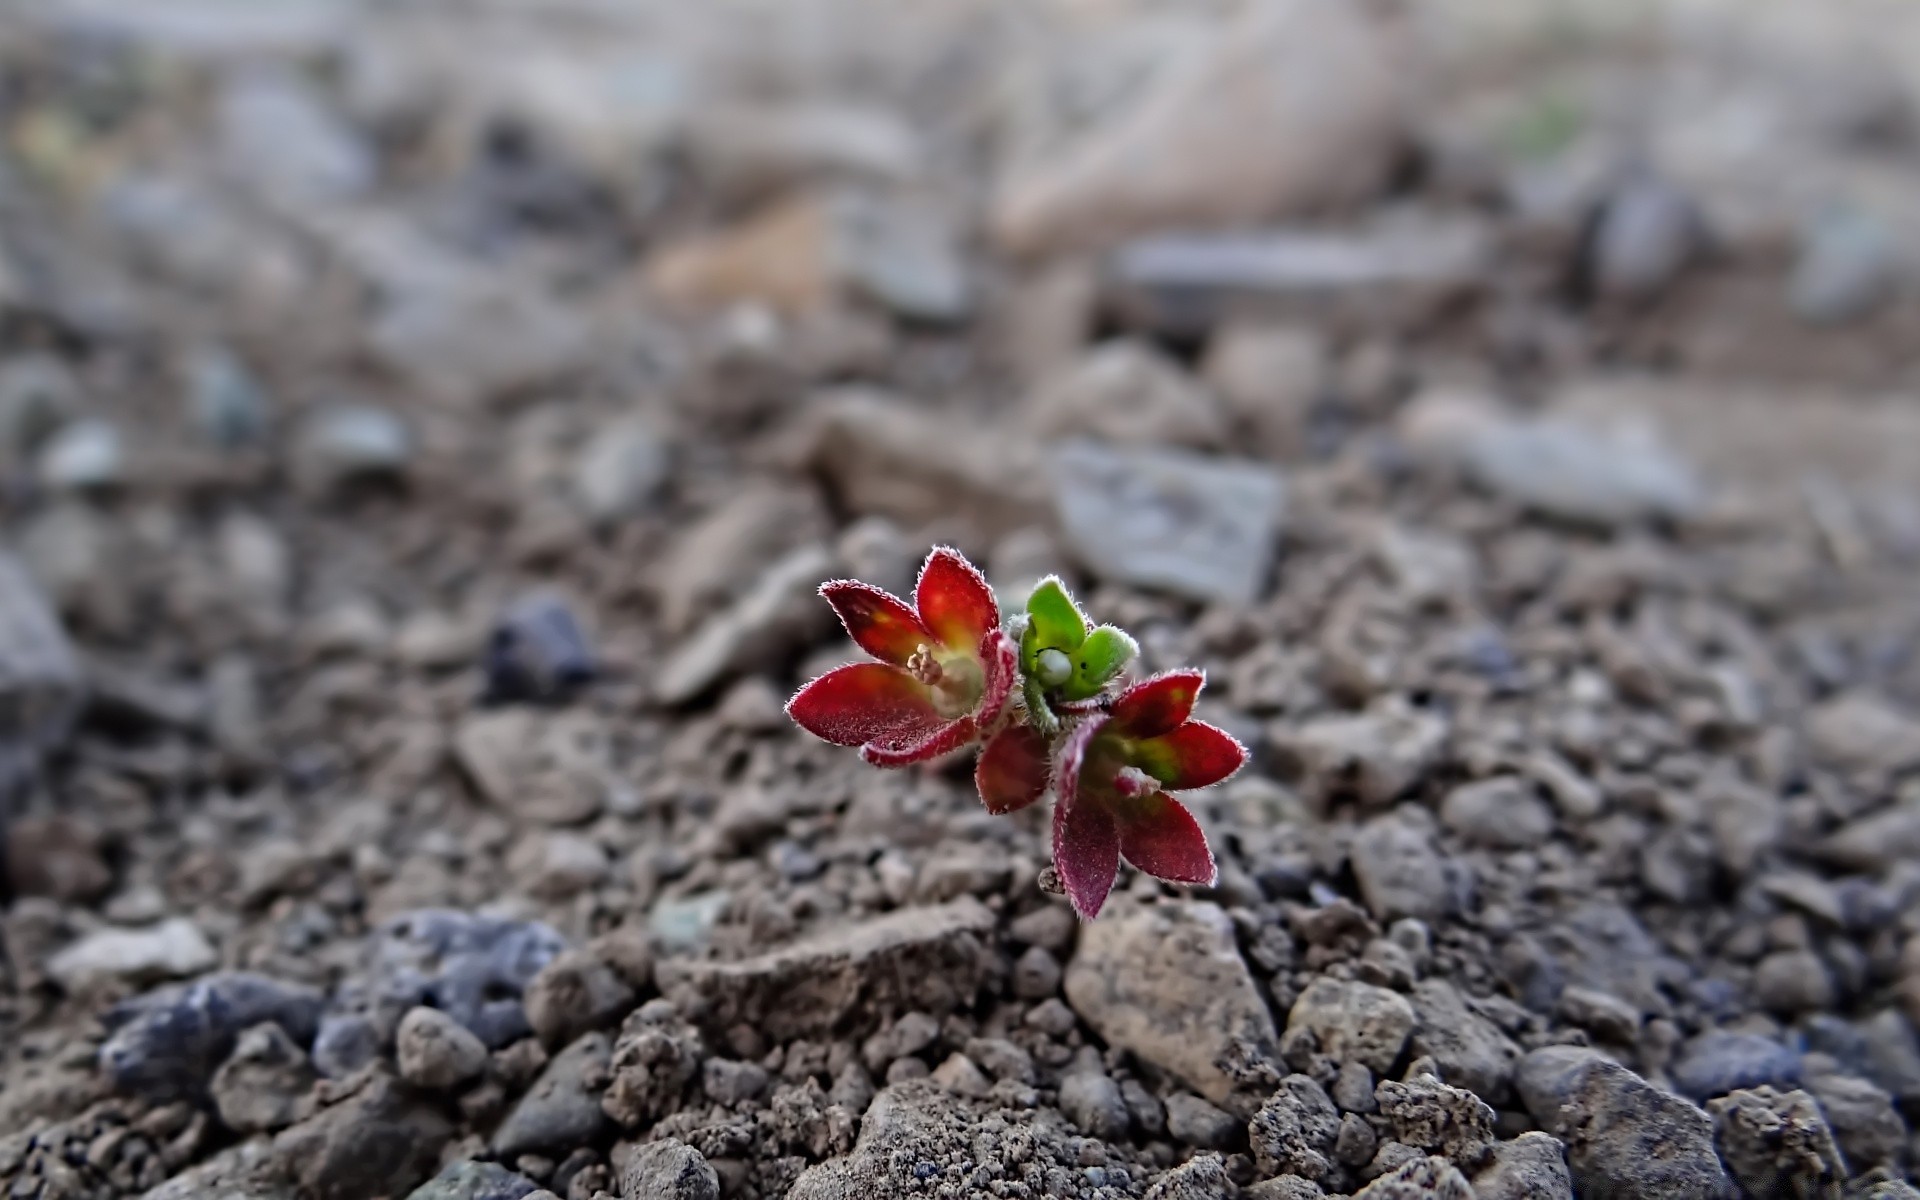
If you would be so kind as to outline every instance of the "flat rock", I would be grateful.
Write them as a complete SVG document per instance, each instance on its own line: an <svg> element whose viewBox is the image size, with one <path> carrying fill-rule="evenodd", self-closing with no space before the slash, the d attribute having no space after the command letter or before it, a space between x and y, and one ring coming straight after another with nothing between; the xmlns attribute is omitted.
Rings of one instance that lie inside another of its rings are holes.
<svg viewBox="0 0 1920 1200"><path fill-rule="evenodd" d="M735 674L753 668L768 667L825 632L831 621L831 612L815 595L819 584L835 574L835 558L825 546L801 546L766 566L748 591L702 623L666 658L655 680L655 697L664 704L677 705L696 699Z"/></svg>
<svg viewBox="0 0 1920 1200"><path fill-rule="evenodd" d="M1920 764L1920 721L1882 698L1862 692L1848 692L1818 705L1807 714L1806 731L1810 750L1818 761L1843 769L1888 772L1904 770Z"/></svg>
<svg viewBox="0 0 1920 1200"><path fill-rule="evenodd" d="M1366 906L1382 922L1407 917L1431 922L1443 919L1459 909L1470 881L1463 865L1448 859L1438 850L1429 832L1415 821L1391 812L1371 820L1358 831L1348 854Z"/></svg>
<svg viewBox="0 0 1920 1200"><path fill-rule="evenodd" d="M1253 461L1212 458L1175 450L1117 450L1091 442L1075 441L1056 448L1053 457L1054 506L1070 553L1093 574L1108 580L1202 601L1251 605L1266 588L1284 518L1285 486L1278 472Z"/></svg>
<svg viewBox="0 0 1920 1200"><path fill-rule="evenodd" d="M185 917L175 917L146 928L101 928L55 954L46 964L47 972L70 993L94 984L111 980L142 983L194 975L211 969L219 961L214 949L197 925Z"/></svg>
<svg viewBox="0 0 1920 1200"><path fill-rule="evenodd" d="M972 1001L992 967L989 942L996 921L983 905L969 897L943 905L902 909L855 924L831 927L790 945L736 963L665 959L656 964L655 977L663 994L675 998L706 1027L719 1031L745 1021L775 1041L842 1031L847 1022L871 1023L890 1013L917 1009L943 1014Z"/></svg>
<svg viewBox="0 0 1920 1200"><path fill-rule="evenodd" d="M13 555L0 553L0 714L0 769L10 783L33 771L44 754L60 745L71 731L84 704L86 682L77 653L56 613L27 571Z"/></svg>
<svg viewBox="0 0 1920 1200"><path fill-rule="evenodd" d="M1324 977L1314 980L1296 999L1289 1013L1285 1043L1289 1044L1299 1037L1309 1037L1320 1053L1335 1063L1357 1062L1378 1074L1391 1070L1415 1025L1415 1011L1406 998L1390 990L1365 983L1342 981Z"/></svg>
<svg viewBox="0 0 1920 1200"><path fill-rule="evenodd" d="M417 1099L391 1076L373 1070L355 1082L350 1091L331 1105L274 1137L273 1156L297 1185L302 1196L317 1200L359 1200L367 1196L405 1192L430 1176L442 1148L454 1130L438 1109Z"/></svg>
<svg viewBox="0 0 1920 1200"><path fill-rule="evenodd" d="M1445 1081L1473 1092L1489 1104L1501 1104L1508 1098L1513 1071L1522 1051L1495 1023L1471 1010L1457 989L1442 979L1428 979L1416 985L1411 998L1417 1022L1411 1038L1412 1055L1433 1059Z"/></svg>
<svg viewBox="0 0 1920 1200"><path fill-rule="evenodd" d="M1578 1195L1671 1197L1675 1200L1730 1200L1736 1193L1715 1152L1712 1120L1695 1105L1655 1087L1631 1071L1593 1051L1567 1047L1552 1047L1532 1052L1522 1062L1519 1073L1522 1097L1536 1122L1566 1143L1570 1172Z"/></svg>
<svg viewBox="0 0 1920 1200"><path fill-rule="evenodd" d="M448 1164L409 1195L406 1200L522 1200L539 1189L534 1182L496 1163L462 1159Z"/></svg>
<svg viewBox="0 0 1920 1200"><path fill-rule="evenodd" d="M1217 448L1226 440L1226 423L1219 401L1166 355L1137 339L1117 339L1094 348L1077 365L1039 389L1030 407L1029 424L1042 437L1085 436L1116 444L1151 446L1177 445L1201 449Z"/></svg>
<svg viewBox="0 0 1920 1200"><path fill-rule="evenodd" d="M509 1159L522 1154L568 1150L577 1145L592 1141L611 1126L602 1108L599 1095L608 1082L611 1045L604 1033L586 1034L555 1056L494 1132L491 1144L494 1153Z"/></svg>
<svg viewBox="0 0 1920 1200"><path fill-rule="evenodd" d="M1065 995L1075 1011L1106 1041L1175 1076L1212 1103L1226 1105L1240 1084L1255 1082L1246 1072L1271 1069L1277 1050L1276 1031L1260 990L1238 950L1231 923L1217 906L1202 902L1169 902L1118 913L1085 925L1065 978Z"/></svg>

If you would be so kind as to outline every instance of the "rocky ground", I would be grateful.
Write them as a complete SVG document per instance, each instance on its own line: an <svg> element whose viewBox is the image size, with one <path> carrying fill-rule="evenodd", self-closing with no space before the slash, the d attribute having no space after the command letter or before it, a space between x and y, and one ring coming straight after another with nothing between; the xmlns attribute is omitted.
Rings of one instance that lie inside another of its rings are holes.
<svg viewBox="0 0 1920 1200"><path fill-rule="evenodd" d="M997 3L232 0L21 0L0 10L0 712L7 813L0 977L0 1180L14 1200L1021 1197L1468 1200L1912 1199L1920 1079L1920 22L1901 3ZM1222 862L1217 887L1188 892L1128 873L1095 924L1042 890L1047 813L987 816L966 767L881 773L792 729L780 704L809 673L853 657L812 588L846 574L899 590L934 541L962 546L1010 596L1060 570L1094 614L1139 634L1145 667L1205 666L1202 712L1253 748L1249 770L1194 800Z"/></svg>

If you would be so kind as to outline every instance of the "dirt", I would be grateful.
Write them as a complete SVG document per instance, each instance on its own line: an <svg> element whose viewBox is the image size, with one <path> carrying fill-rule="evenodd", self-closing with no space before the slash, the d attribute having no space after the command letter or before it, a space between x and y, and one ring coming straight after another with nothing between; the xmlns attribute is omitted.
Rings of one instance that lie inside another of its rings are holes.
<svg viewBox="0 0 1920 1200"><path fill-rule="evenodd" d="M1338 0L1190 4L505 4L49 0L0 12L0 808L0 1194L20 1200L545 1200L1424 1198L1912 1197L1920 1106L1920 398L1911 325L1920 288L1920 117L1910 15L1700 3L1625 18L1578 2L1469 14ZM781 704L809 676L857 656L813 588L848 575L903 593L935 543L980 562L1009 610L1048 572L1142 644L1140 670L1206 669L1200 712L1252 749L1245 771L1190 798L1221 865L1216 886L1179 889L1128 870L1092 926L1048 888L1048 805L995 819L974 796L969 760L883 772L794 728Z"/></svg>

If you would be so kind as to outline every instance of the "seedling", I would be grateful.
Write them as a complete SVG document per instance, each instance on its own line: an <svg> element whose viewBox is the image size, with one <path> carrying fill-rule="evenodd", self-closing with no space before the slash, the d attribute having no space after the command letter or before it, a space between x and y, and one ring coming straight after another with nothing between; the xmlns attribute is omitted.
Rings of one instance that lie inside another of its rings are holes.
<svg viewBox="0 0 1920 1200"><path fill-rule="evenodd" d="M1057 577L1043 580L1004 628L996 598L980 573L956 550L939 546L928 556L915 587L913 605L862 582L836 579L819 589L857 644L878 661L844 665L806 684L786 707L799 726L833 744L859 748L863 760L881 767L904 767L980 743L974 778L982 801L994 815L1018 812L1054 789L1053 868L1067 897L1082 918L1095 918L1111 889L1122 857L1138 869L1171 882L1210 885L1218 875L1204 832L1172 792L1204 787L1230 777L1247 759L1246 749L1227 733L1189 715L1205 681L1200 671L1174 671L1130 683L1127 670L1138 652L1133 638L1112 625L1092 626Z"/></svg>

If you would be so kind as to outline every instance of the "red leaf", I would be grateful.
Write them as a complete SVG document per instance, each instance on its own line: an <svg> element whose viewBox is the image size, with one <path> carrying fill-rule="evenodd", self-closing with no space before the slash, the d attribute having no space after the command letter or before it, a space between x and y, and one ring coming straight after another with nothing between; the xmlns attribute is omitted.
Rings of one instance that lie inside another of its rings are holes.
<svg viewBox="0 0 1920 1200"><path fill-rule="evenodd" d="M969 744L978 736L978 727L972 718L964 717L945 724L920 739L875 739L861 746L861 758L871 765L882 767L901 767L937 758Z"/></svg>
<svg viewBox="0 0 1920 1200"><path fill-rule="evenodd" d="M1087 721L1071 729L1060 752L1056 792L1064 804L1069 798L1077 797L1083 786L1082 776L1087 767L1088 751L1093 741L1108 724L1105 719Z"/></svg>
<svg viewBox="0 0 1920 1200"><path fill-rule="evenodd" d="M834 609L851 637L864 650L885 662L903 666L919 647L934 640L911 608L886 591L855 580L833 580L822 585L818 591Z"/></svg>
<svg viewBox="0 0 1920 1200"><path fill-rule="evenodd" d="M993 592L980 572L957 551L947 547L936 547L926 560L916 585L915 603L921 623L949 649L975 651L987 633L1000 625L999 611Z"/></svg>
<svg viewBox="0 0 1920 1200"><path fill-rule="evenodd" d="M1161 792L1127 801L1116 814L1120 850L1129 863L1148 874L1173 882L1211 886L1217 878L1217 868L1202 829L1184 805Z"/></svg>
<svg viewBox="0 0 1920 1200"><path fill-rule="evenodd" d="M1051 772L1048 741L1029 726L1017 724L1005 728L988 740L976 765L976 783L982 800L989 812L999 816L1030 806L1046 792Z"/></svg>
<svg viewBox="0 0 1920 1200"><path fill-rule="evenodd" d="M1205 681L1204 673L1196 670L1181 670L1162 673L1132 685L1115 700L1111 710L1111 718L1117 732L1128 738L1151 738L1170 733L1187 720Z"/></svg>
<svg viewBox="0 0 1920 1200"><path fill-rule="evenodd" d="M880 663L858 663L837 668L803 686L788 703L786 711L793 720L809 732L835 745L856 746L875 741L919 741L948 723L936 712L927 688L899 668Z"/></svg>
<svg viewBox="0 0 1920 1200"><path fill-rule="evenodd" d="M1056 802L1053 821L1053 863L1072 907L1087 921L1096 917L1110 892L1118 871L1120 847L1119 832L1110 813L1098 802L1079 799L1071 792L1062 790Z"/></svg>
<svg viewBox="0 0 1920 1200"><path fill-rule="evenodd" d="M976 718L982 727L991 727L1003 712L1019 679L1018 655L1011 638L1002 630L995 628L980 643L979 652L984 678L982 697L976 710Z"/></svg>
<svg viewBox="0 0 1920 1200"><path fill-rule="evenodd" d="M1244 746L1223 730L1204 722L1190 721L1168 734L1134 743L1129 756L1135 764L1159 781L1164 787L1181 790L1208 786L1228 778L1246 762L1248 754Z"/></svg>

